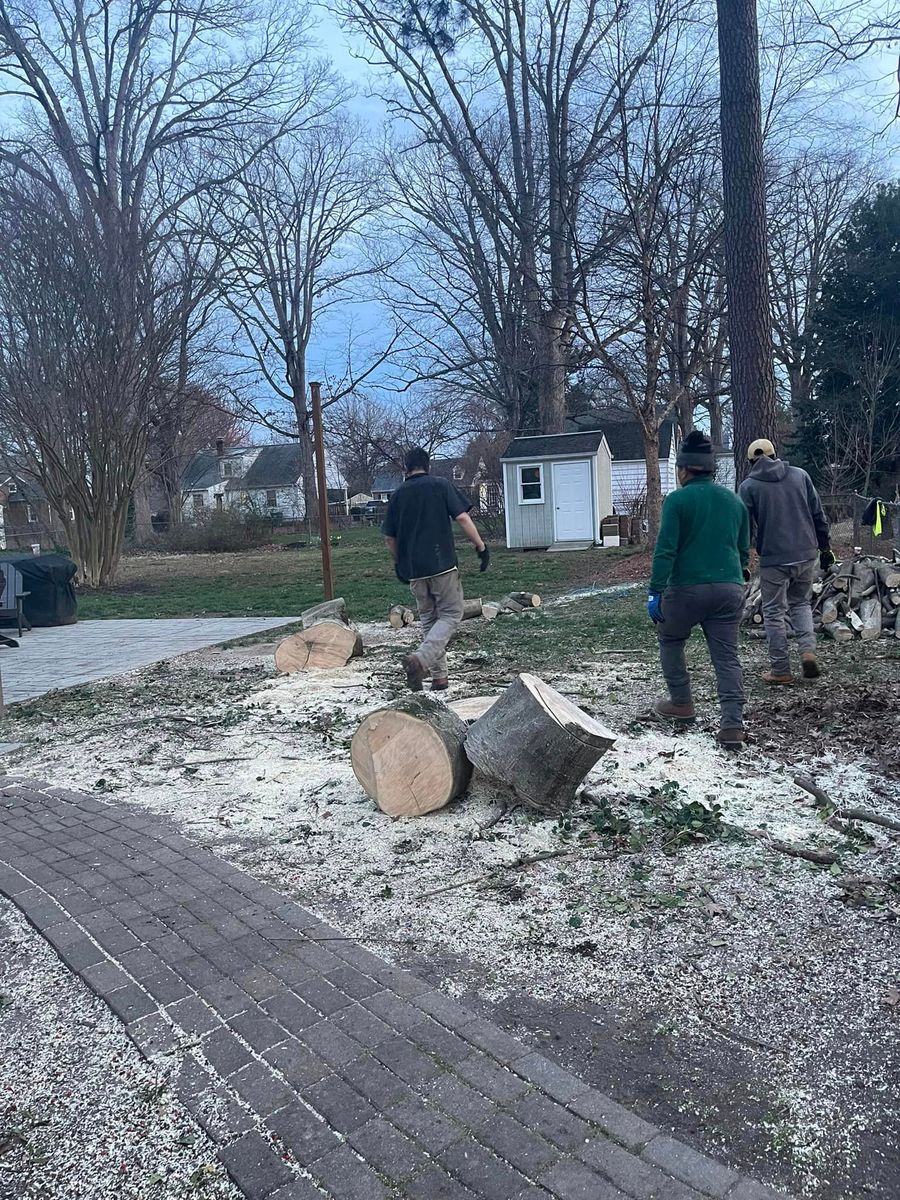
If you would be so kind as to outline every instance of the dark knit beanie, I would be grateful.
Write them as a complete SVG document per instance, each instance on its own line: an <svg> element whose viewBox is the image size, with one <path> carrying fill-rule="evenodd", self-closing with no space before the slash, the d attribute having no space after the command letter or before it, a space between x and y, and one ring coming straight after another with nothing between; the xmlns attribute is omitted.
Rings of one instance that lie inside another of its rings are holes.
<svg viewBox="0 0 900 1200"><path fill-rule="evenodd" d="M712 473L716 470L716 463L712 445L708 436L700 430L693 430L685 438L678 451L676 461L677 467Z"/></svg>

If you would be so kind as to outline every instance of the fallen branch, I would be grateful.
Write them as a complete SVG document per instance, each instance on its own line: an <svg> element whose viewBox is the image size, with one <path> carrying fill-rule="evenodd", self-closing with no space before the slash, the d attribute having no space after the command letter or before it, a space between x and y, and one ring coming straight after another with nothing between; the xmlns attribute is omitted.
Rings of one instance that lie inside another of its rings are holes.
<svg viewBox="0 0 900 1200"><path fill-rule="evenodd" d="M415 899L420 900L460 888L484 882L506 871L517 870L545 861L595 850L595 847L577 846L554 851L546 851L516 859L471 877L416 895ZM600 856L610 858L619 856Z"/></svg>
<svg viewBox="0 0 900 1200"><path fill-rule="evenodd" d="M798 776L793 779L795 784L814 798L817 808L823 811L827 811L845 821L857 821L871 823L887 829L900 832L900 821L859 808L843 808L834 803L828 794L807 776Z"/></svg>
<svg viewBox="0 0 900 1200"><path fill-rule="evenodd" d="M769 834L761 830L743 829L744 834L760 841L769 848L785 855L809 861L819 865L828 866L839 862L838 854L828 851L820 851L799 846L771 838Z"/></svg>

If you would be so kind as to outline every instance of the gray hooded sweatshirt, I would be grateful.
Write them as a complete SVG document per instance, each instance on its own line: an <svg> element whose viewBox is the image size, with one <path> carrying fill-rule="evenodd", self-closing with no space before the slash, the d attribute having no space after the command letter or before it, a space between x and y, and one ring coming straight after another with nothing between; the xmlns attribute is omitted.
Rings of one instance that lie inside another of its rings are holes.
<svg viewBox="0 0 900 1200"><path fill-rule="evenodd" d="M829 525L813 483L807 472L776 459L761 457L754 465L749 475L740 486L739 494L750 512L751 534L760 558L760 566L781 566L808 561L816 557L818 550L829 549Z"/></svg>

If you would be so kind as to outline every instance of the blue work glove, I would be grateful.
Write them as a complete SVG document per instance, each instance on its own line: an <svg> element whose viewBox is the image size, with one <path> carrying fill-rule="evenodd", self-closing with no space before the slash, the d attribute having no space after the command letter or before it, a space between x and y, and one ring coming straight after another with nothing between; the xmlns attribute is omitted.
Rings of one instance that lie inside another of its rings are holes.
<svg viewBox="0 0 900 1200"><path fill-rule="evenodd" d="M664 623L664 619L661 606L662 598L661 593L652 591L648 594L647 607L648 615L654 624Z"/></svg>
<svg viewBox="0 0 900 1200"><path fill-rule="evenodd" d="M477 553L480 561L480 572L484 572L488 569L490 562L490 553L489 548L485 545L484 549Z"/></svg>

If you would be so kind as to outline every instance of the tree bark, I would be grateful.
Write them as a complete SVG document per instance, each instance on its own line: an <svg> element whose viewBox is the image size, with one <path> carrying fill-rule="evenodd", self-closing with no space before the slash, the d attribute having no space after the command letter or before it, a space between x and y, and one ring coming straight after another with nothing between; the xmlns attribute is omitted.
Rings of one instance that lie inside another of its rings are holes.
<svg viewBox="0 0 900 1200"><path fill-rule="evenodd" d="M750 469L745 455L749 442L762 436L776 442L776 394L770 302L756 0L717 0L720 74L720 116L723 171L723 225L728 303L728 321L736 478L739 483Z"/></svg>
<svg viewBox="0 0 900 1200"><path fill-rule="evenodd" d="M153 539L152 515L150 497L151 477L149 473L144 473L136 486L133 499L134 505L134 543L139 546L147 546Z"/></svg>
<svg viewBox="0 0 900 1200"><path fill-rule="evenodd" d="M473 723L466 738L466 754L475 767L489 779L508 788L527 806L546 814L559 814L571 805L577 789L595 763L615 743L615 735L537 677L523 673L512 683L483 717Z"/></svg>
<svg viewBox="0 0 900 1200"><path fill-rule="evenodd" d="M657 425L651 432L645 426L642 430L643 443L646 465L646 507L648 527L648 544L651 550L655 544L659 529L663 501L659 460L659 430Z"/></svg>

